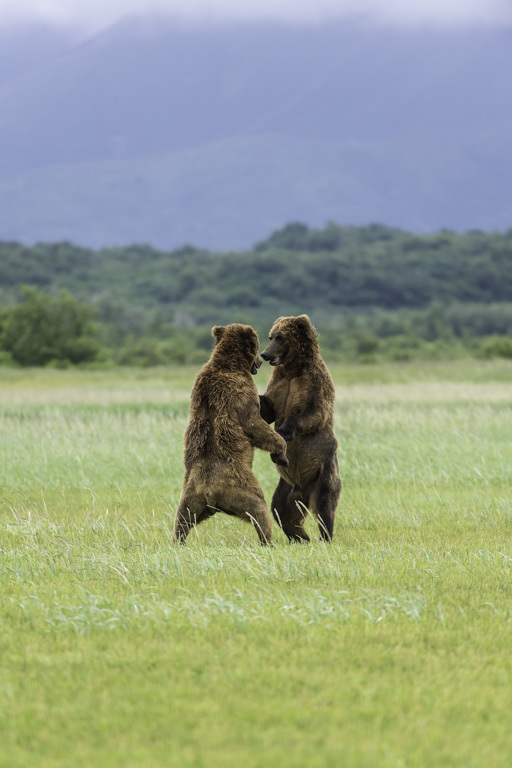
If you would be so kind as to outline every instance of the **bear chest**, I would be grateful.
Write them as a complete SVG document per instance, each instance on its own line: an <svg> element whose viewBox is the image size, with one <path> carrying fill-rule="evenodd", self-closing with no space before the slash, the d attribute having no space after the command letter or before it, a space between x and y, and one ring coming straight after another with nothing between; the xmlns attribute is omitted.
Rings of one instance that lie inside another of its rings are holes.
<svg viewBox="0 0 512 768"><path fill-rule="evenodd" d="M300 412L301 408L302 393L300 385L300 381L298 378L289 380L283 379L277 383L270 394L274 407L276 415L276 422L281 420L292 414Z"/></svg>

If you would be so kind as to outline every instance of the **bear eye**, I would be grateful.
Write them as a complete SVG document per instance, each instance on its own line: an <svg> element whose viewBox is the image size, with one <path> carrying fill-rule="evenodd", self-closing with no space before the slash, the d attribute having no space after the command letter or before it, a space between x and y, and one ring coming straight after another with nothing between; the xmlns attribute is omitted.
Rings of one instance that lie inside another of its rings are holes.
<svg viewBox="0 0 512 768"><path fill-rule="evenodd" d="M283 339L283 338L282 334L279 333L275 335L277 336L275 337L277 341L282 341Z"/></svg>

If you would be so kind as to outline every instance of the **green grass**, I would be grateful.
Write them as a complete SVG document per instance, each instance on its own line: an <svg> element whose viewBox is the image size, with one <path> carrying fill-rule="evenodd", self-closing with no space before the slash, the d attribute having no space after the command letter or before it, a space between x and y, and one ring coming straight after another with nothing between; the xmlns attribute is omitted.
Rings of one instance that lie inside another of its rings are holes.
<svg viewBox="0 0 512 768"><path fill-rule="evenodd" d="M219 514L192 533L184 549L172 546L171 533L182 477L182 438L187 419L188 393L195 371L0 371L0 766L72 766L288 767L512 766L512 491L512 364L463 362L456 364L336 367L337 418L343 491L333 545L288 546L278 529L273 548L261 549L252 528ZM257 452L255 470L270 501L277 474L267 456Z"/></svg>

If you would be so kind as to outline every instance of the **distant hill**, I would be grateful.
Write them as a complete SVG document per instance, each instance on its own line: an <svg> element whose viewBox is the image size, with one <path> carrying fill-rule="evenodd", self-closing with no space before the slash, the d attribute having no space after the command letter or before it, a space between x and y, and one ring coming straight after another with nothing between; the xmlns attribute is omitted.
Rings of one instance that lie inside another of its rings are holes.
<svg viewBox="0 0 512 768"><path fill-rule="evenodd" d="M15 302L21 284L32 285L54 294L61 289L69 290L82 300L93 302L105 296L124 301L128 307L158 308L167 313L187 312L194 321L210 322L221 316L227 323L235 311L249 313L317 311L332 313L379 308L390 310L426 308L434 302L471 304L512 303L512 229L502 234L489 234L475 231L463 235L445 231L432 235L418 235L377 225L365 227L341 227L331 224L322 229L311 229L301 223L291 223L257 244L252 251L215 253L188 247L164 252L145 245L94 250L63 243L25 247L15 243L0 243L0 305Z"/></svg>
<svg viewBox="0 0 512 768"><path fill-rule="evenodd" d="M442 228L504 230L512 226L512 157L511 34L485 28L457 32L393 30L352 23L308 27L276 25L174 26L156 19L143 25L129 20L78 46L44 29L26 30L22 45L3 48L0 69L0 239L30 242L68 240L91 248L146 242L161 248L175 248L187 242L210 249L247 248L270 231L296 219L318 227L331 220L350 226L378 222L422 233Z"/></svg>

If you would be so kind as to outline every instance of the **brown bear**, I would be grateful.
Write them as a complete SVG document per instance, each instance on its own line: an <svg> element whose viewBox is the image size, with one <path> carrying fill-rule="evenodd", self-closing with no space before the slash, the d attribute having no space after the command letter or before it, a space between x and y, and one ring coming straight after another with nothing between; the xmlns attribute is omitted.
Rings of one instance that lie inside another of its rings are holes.
<svg viewBox="0 0 512 768"><path fill-rule="evenodd" d="M261 365L258 336L252 327L240 324L233 324L225 327L217 326L211 330L216 340L210 359L197 375L191 394L190 414L184 440L185 446L184 454L185 476L175 522L174 537L183 544L191 528L220 511L254 524L262 544L271 543L272 523L262 489L252 470L255 446L270 453L273 461L284 466L288 464L286 456L286 442L260 416L258 393L252 377Z"/></svg>
<svg viewBox="0 0 512 768"><path fill-rule="evenodd" d="M287 457L290 465L277 468L281 477L273 496L271 508L275 518L290 541L310 541L303 524L309 509L316 516L322 539L332 541L335 514L341 491L337 454L337 441L333 430L335 390L329 371L321 357L316 332L307 314L295 317L280 317L274 324L270 332L268 345L260 356L274 367L264 396L260 397L261 416L269 423L275 422L275 431L287 441Z"/></svg>

